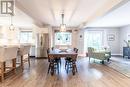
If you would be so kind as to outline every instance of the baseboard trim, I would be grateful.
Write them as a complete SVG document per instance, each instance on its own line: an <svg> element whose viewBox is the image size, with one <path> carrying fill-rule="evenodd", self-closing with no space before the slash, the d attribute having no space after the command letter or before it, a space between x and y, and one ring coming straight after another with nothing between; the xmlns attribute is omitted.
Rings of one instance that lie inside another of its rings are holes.
<svg viewBox="0 0 130 87"><path fill-rule="evenodd" d="M122 56L122 54L110 54L113 55L118 55Z"/></svg>
<svg viewBox="0 0 130 87"><path fill-rule="evenodd" d="M36 56L30 56L28 57L32 57L32 58Z"/></svg>
<svg viewBox="0 0 130 87"><path fill-rule="evenodd" d="M36 57L36 59L47 59L47 57Z"/></svg>

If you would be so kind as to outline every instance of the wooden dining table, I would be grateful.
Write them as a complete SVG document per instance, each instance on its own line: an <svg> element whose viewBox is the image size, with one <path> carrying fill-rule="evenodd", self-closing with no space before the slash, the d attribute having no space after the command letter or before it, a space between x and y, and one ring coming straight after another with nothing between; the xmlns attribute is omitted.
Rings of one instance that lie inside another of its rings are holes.
<svg viewBox="0 0 130 87"><path fill-rule="evenodd" d="M72 74L75 75L76 71L76 61L78 53L73 52L75 51L71 51L69 50L70 51L64 50L65 51L59 50L52 50L54 51L50 51L50 54L49 52L48 56L50 60L51 66L51 75L55 74L54 73L54 64L53 60L56 58L64 58L68 57L72 58Z"/></svg>

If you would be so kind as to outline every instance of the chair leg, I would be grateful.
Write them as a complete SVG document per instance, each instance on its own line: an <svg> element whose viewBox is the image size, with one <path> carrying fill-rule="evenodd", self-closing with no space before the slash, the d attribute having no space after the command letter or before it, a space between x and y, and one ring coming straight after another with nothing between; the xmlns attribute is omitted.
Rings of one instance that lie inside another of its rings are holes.
<svg viewBox="0 0 130 87"><path fill-rule="evenodd" d="M1 62L1 82L5 81L4 80L4 76L5 69L4 65L5 67L5 62Z"/></svg>
<svg viewBox="0 0 130 87"><path fill-rule="evenodd" d="M16 74L16 58L12 59L12 65L14 74Z"/></svg>
<svg viewBox="0 0 130 87"><path fill-rule="evenodd" d="M107 61L108 62L111 60L108 58Z"/></svg>
<svg viewBox="0 0 130 87"><path fill-rule="evenodd" d="M51 65L50 67L50 63L49 62L48 72L49 74L50 69Z"/></svg>
<svg viewBox="0 0 130 87"><path fill-rule="evenodd" d="M23 56L21 56L21 66L22 72L24 69L23 60Z"/></svg>
<svg viewBox="0 0 130 87"><path fill-rule="evenodd" d="M77 65L76 67L76 72L78 72Z"/></svg>
<svg viewBox="0 0 130 87"><path fill-rule="evenodd" d="M58 75L59 73L59 60L57 63Z"/></svg>
<svg viewBox="0 0 130 87"><path fill-rule="evenodd" d="M102 60L102 64L104 64L104 60Z"/></svg>
<svg viewBox="0 0 130 87"><path fill-rule="evenodd" d="M69 62L67 62L67 74L69 70Z"/></svg>
<svg viewBox="0 0 130 87"><path fill-rule="evenodd" d="M90 56L89 58L89 64L90 62Z"/></svg>
<svg viewBox="0 0 130 87"><path fill-rule="evenodd" d="M30 68L30 58L28 53L28 62Z"/></svg>
<svg viewBox="0 0 130 87"><path fill-rule="evenodd" d="M94 59L93 57L94 61L93 61L95 64L95 57Z"/></svg>
<svg viewBox="0 0 130 87"><path fill-rule="evenodd" d="M66 70L67 62L67 61L65 61L65 68Z"/></svg>
<svg viewBox="0 0 130 87"><path fill-rule="evenodd" d="M61 58L60 60L60 67L61 65Z"/></svg>

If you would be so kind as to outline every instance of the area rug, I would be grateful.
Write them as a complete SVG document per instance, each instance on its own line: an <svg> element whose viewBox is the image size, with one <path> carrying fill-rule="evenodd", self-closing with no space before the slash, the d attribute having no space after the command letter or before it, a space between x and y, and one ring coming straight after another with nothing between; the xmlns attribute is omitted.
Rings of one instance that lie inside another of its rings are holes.
<svg viewBox="0 0 130 87"><path fill-rule="evenodd" d="M130 77L130 64L117 61L113 60L111 60L111 62L107 64L106 65L121 73L128 77Z"/></svg>

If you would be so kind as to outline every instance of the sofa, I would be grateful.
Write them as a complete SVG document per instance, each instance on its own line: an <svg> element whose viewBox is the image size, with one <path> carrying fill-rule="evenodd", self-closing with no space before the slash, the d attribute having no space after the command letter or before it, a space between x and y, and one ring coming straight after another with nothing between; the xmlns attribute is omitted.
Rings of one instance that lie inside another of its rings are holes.
<svg viewBox="0 0 130 87"><path fill-rule="evenodd" d="M88 47L88 52L89 62L91 58L97 59L101 60L101 63L104 64L104 60L105 60L109 61L111 57L111 52L109 51L104 51L106 50L102 51L96 50L94 48L90 47Z"/></svg>

